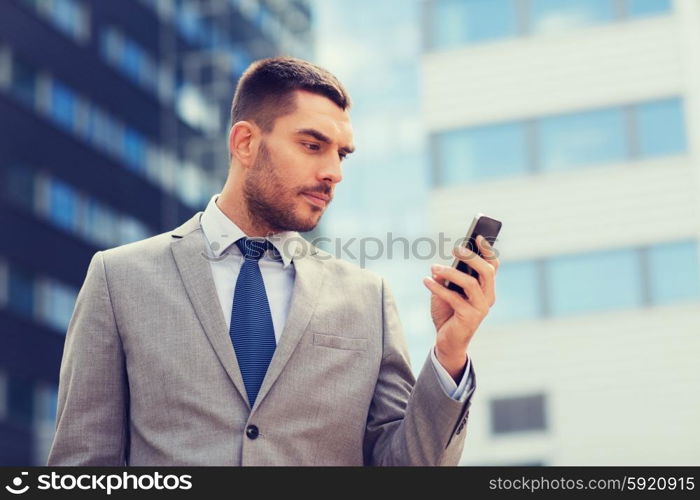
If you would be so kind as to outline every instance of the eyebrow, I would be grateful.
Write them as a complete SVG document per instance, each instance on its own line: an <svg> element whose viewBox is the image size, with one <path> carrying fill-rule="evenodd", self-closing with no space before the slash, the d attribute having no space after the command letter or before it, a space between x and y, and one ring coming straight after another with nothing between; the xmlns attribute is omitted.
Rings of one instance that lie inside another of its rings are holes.
<svg viewBox="0 0 700 500"><path fill-rule="evenodd" d="M318 140L327 144L331 144L333 142L329 137L317 130L312 128L304 128L302 129L297 129L296 132L297 134L308 135L313 137ZM350 154L355 151L355 147L351 146L342 147L338 150L346 154Z"/></svg>

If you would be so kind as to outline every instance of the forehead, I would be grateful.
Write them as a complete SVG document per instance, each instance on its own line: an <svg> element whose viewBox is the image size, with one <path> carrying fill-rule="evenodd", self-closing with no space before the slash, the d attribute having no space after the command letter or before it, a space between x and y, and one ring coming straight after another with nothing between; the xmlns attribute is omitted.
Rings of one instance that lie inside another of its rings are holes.
<svg viewBox="0 0 700 500"><path fill-rule="evenodd" d="M342 109L327 97L306 91L298 90L294 92L295 96L296 109L291 113L276 119L274 128L284 132L293 132L298 129L313 128L342 144L346 145L351 143L353 134L352 127L348 111Z"/></svg>

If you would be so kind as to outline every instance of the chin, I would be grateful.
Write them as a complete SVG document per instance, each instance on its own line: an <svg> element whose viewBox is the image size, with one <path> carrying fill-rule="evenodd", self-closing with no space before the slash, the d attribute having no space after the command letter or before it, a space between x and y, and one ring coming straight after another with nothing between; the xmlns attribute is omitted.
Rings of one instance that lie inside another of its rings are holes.
<svg viewBox="0 0 700 500"><path fill-rule="evenodd" d="M297 230L300 232L306 232L311 231L316 228L321 218L322 212L315 212L316 215L312 215L304 219L300 219L298 226L300 229Z"/></svg>

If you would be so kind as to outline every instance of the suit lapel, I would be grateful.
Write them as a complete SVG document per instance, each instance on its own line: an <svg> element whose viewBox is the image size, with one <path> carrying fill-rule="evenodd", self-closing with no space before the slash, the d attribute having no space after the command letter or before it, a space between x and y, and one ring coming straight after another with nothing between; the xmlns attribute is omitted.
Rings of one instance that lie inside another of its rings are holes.
<svg viewBox="0 0 700 500"><path fill-rule="evenodd" d="M324 276L324 262L316 257L317 249L304 239L300 239L296 254L294 258L295 278L290 308L286 323L278 344L254 404L253 411L258 407L285 367L306 329L319 298Z"/></svg>
<svg viewBox="0 0 700 500"><path fill-rule="evenodd" d="M202 212L200 212L172 232L171 250L188 295L198 318L212 346L229 377L245 402L249 404L245 387L218 299L206 251L205 244L199 221ZM253 409L257 408L285 367L306 329L319 298L324 276L324 262L316 257L318 250L305 239L300 238L294 259L295 279L290 308L285 326L255 402Z"/></svg>
<svg viewBox="0 0 700 500"><path fill-rule="evenodd" d="M184 224L171 233L173 237L171 248L174 258L188 295L208 339L229 377L248 405L248 399L244 384L219 302L207 256L205 243L199 223L200 212Z"/></svg>

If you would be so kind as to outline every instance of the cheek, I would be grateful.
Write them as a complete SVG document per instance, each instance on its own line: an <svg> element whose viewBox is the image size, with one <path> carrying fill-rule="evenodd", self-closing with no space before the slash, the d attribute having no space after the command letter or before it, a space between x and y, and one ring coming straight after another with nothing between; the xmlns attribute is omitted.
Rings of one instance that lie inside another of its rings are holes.
<svg viewBox="0 0 700 500"><path fill-rule="evenodd" d="M315 183L314 173L319 161L317 157L301 152L299 153L290 153L280 156L280 160L276 164L276 168L278 175L286 186L293 188L309 187Z"/></svg>

